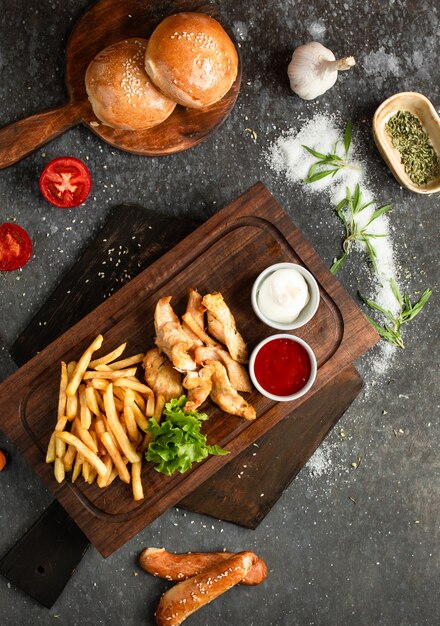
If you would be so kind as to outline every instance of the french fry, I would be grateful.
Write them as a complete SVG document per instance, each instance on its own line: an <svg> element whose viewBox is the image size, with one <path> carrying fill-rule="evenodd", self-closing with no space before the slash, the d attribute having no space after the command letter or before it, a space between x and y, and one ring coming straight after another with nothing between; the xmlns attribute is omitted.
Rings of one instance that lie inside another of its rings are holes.
<svg viewBox="0 0 440 626"><path fill-rule="evenodd" d="M87 481L88 484L93 484L93 483L97 477L97 471L95 468L91 468L89 473L89 477Z"/></svg>
<svg viewBox="0 0 440 626"><path fill-rule="evenodd" d="M119 414L118 417L119 422L123 431L126 436L128 436L128 433L123 414Z"/></svg>
<svg viewBox="0 0 440 626"><path fill-rule="evenodd" d="M99 379L91 379L90 384L91 386L97 390L105 391L109 383L106 380L97 378Z"/></svg>
<svg viewBox="0 0 440 626"><path fill-rule="evenodd" d="M148 419L140 410L135 403L132 408L135 419L139 429L145 432L148 430Z"/></svg>
<svg viewBox="0 0 440 626"><path fill-rule="evenodd" d="M99 417L100 411L97 400L96 392L93 386L87 385L85 390L86 402L89 409L95 416Z"/></svg>
<svg viewBox="0 0 440 626"><path fill-rule="evenodd" d="M55 433L54 431L51 435L48 446L46 456L46 463L50 463L54 462L56 457L55 446Z"/></svg>
<svg viewBox="0 0 440 626"><path fill-rule="evenodd" d="M112 431L107 419L103 414L102 419L105 425L105 431L103 432L107 432L109 434L113 441L114 445L122 455L122 450L121 450L117 440L114 435Z"/></svg>
<svg viewBox="0 0 440 626"><path fill-rule="evenodd" d="M94 369L97 371L105 371L109 372L113 370L112 369L109 365L102 364L98 364Z"/></svg>
<svg viewBox="0 0 440 626"><path fill-rule="evenodd" d="M112 370L122 369L142 362L145 356L146 355L142 353L140 353L119 361L112 362L109 366Z"/></svg>
<svg viewBox="0 0 440 626"><path fill-rule="evenodd" d="M64 431L62 432L56 432L56 438L62 439L65 443L74 445L76 449L84 458L86 460L96 469L99 475L105 474L106 468L103 462L99 459L97 455L92 452L79 438L68 432Z"/></svg>
<svg viewBox="0 0 440 626"><path fill-rule="evenodd" d="M103 433L106 432L106 427L104 422L101 416L95 421L95 422L94 426L98 441L98 446L99 452L102 456L106 454L106 450L102 443L100 438Z"/></svg>
<svg viewBox="0 0 440 626"><path fill-rule="evenodd" d="M135 402L132 406L133 413L137 424L140 429L145 432L148 428L148 420L147 418L142 412L139 408Z"/></svg>
<svg viewBox="0 0 440 626"><path fill-rule="evenodd" d="M75 462L72 474L71 482L74 484L81 471L83 462L83 458L77 451L76 459L75 457Z"/></svg>
<svg viewBox="0 0 440 626"><path fill-rule="evenodd" d="M64 467L66 472L71 471L76 457L76 451L75 447L70 444L69 445L65 454L63 458Z"/></svg>
<svg viewBox="0 0 440 626"><path fill-rule="evenodd" d="M126 347L126 343L123 343L114 350L106 355L103 356L90 362L88 365L92 369L101 364L107 364L113 361L122 355Z"/></svg>
<svg viewBox="0 0 440 626"><path fill-rule="evenodd" d="M69 421L72 421L77 416L78 412L78 396L76 392L73 396L69 396L67 397L66 408L66 415Z"/></svg>
<svg viewBox="0 0 440 626"><path fill-rule="evenodd" d="M132 389L131 390L134 395L134 399L137 405L138 405L142 412L144 412L146 404L144 399L142 395L138 392ZM124 402L126 390L121 387L115 387L114 385L113 391L114 395L120 400Z"/></svg>
<svg viewBox="0 0 440 626"><path fill-rule="evenodd" d="M88 430L91 424L92 414L87 404L86 395L86 388L84 384L80 384L78 391L80 407L80 416L81 424L82 428Z"/></svg>
<svg viewBox="0 0 440 626"><path fill-rule="evenodd" d="M128 484L130 483L130 475L126 466L119 452L114 444L113 440L108 432L106 432L101 436L101 440L103 443L112 459L116 469L119 476L122 481Z"/></svg>
<svg viewBox="0 0 440 626"><path fill-rule="evenodd" d="M65 470L63 460L59 458L55 458L54 469L54 476L58 483L60 483L64 480L65 476Z"/></svg>
<svg viewBox="0 0 440 626"><path fill-rule="evenodd" d="M134 375L136 372L136 368L128 368L130 369L121 370L91 371L86 371L83 376L83 380L101 379L110 380L115 380L119 378L135 376Z"/></svg>
<svg viewBox="0 0 440 626"><path fill-rule="evenodd" d="M76 428L76 435L96 456L98 452L97 446L95 443L89 431L82 427L80 420L76 418L74 423Z"/></svg>
<svg viewBox="0 0 440 626"><path fill-rule="evenodd" d="M58 418L66 414L66 404L67 398L66 393L66 389L68 382L67 366L65 362L61 362L61 372L59 392L58 406L58 410L57 414Z"/></svg>
<svg viewBox="0 0 440 626"><path fill-rule="evenodd" d="M148 399L146 405L145 412L146 416L150 417L154 415L155 409L155 405L156 401L153 393Z"/></svg>
<svg viewBox="0 0 440 626"><path fill-rule="evenodd" d="M157 422L160 422L165 404L165 398L162 394L158 394L156 398L154 414L153 415Z"/></svg>
<svg viewBox="0 0 440 626"><path fill-rule="evenodd" d="M119 387L125 388L129 388L149 395L153 393L151 389L146 385L143 384L136 380L131 380L127 378L119 378L114 381L113 385Z"/></svg>
<svg viewBox="0 0 440 626"><path fill-rule="evenodd" d="M82 470L82 475L84 479L85 482L88 482L90 474L90 465L88 461L83 461Z"/></svg>
<svg viewBox="0 0 440 626"><path fill-rule="evenodd" d="M89 430L90 435L92 438L98 450L99 447L98 442L98 438L96 433L95 430Z"/></svg>
<svg viewBox="0 0 440 626"><path fill-rule="evenodd" d="M108 487L114 480L118 475L118 471L115 466L113 469L112 469L106 485L104 486Z"/></svg>
<svg viewBox="0 0 440 626"><path fill-rule="evenodd" d="M144 497L143 489L141 479L141 474L142 460L132 464L131 470L132 476L132 487L134 500L137 501L143 499Z"/></svg>
<svg viewBox="0 0 440 626"><path fill-rule="evenodd" d="M134 399L134 395L133 390L127 389L125 394L124 403L124 411L123 409L124 418L130 440L136 444L140 441L140 435L134 415L133 411Z"/></svg>
<svg viewBox="0 0 440 626"><path fill-rule="evenodd" d="M55 453L57 458L62 459L66 451L66 445L63 441L55 440ZM55 432L64 430L66 426L67 420L67 416L60 416L55 427Z"/></svg>
<svg viewBox="0 0 440 626"><path fill-rule="evenodd" d="M78 397L76 392L72 397L67 396L66 407L66 415L71 422L77 415L78 411ZM67 371L69 382L76 368L77 362L73 361L67 364Z"/></svg>
<svg viewBox="0 0 440 626"><path fill-rule="evenodd" d="M93 353L101 347L103 342L103 335L98 335L89 347L88 347L79 360L76 366L72 376L69 382L66 390L67 396L71 397L75 394L88 367L90 363Z"/></svg>
<svg viewBox="0 0 440 626"><path fill-rule="evenodd" d="M101 413L105 413L105 410L103 398L105 390L103 393L100 389L97 394L98 400L98 404L101 410ZM123 400L121 400L117 397L114 397L115 406L118 411L123 411ZM108 389L107 388L109 383L106 383L106 385L105 389ZM114 391L114 386L113 389Z"/></svg>
<svg viewBox="0 0 440 626"><path fill-rule="evenodd" d="M191 331L202 341L208 346L213 346L218 345L216 341L214 341L194 319L190 313L185 313L182 317L183 321L187 324Z"/></svg>
<svg viewBox="0 0 440 626"><path fill-rule="evenodd" d="M140 460L139 457L124 431L118 418L115 405L113 393L113 386L111 382L104 394L104 404L107 418L110 428L114 435L122 451L131 463L136 462Z"/></svg>
<svg viewBox="0 0 440 626"><path fill-rule="evenodd" d="M113 467L113 462L111 457L107 452L103 444L100 442L103 447L105 451L105 455L103 458L105 466L106 465L108 473L104 476L98 476L97 481L98 487L102 488L106 487L112 471Z"/></svg>

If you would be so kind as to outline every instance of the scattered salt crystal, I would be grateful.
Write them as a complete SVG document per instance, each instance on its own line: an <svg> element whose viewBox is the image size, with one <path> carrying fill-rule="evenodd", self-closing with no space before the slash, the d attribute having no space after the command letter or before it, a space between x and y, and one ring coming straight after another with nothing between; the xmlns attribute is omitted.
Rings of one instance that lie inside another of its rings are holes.
<svg viewBox="0 0 440 626"><path fill-rule="evenodd" d="M301 184L307 193L326 193L332 208L345 197L347 186L353 193L356 183L360 185L363 203L374 202L376 195L372 192L373 186L366 172L367 154L363 155L354 130L348 160L350 167L344 167L334 176L325 177L313 183L304 183L310 168L318 159L306 151L303 146L305 145L323 154L334 153L337 141L336 153L345 160L343 141L344 125L336 115L318 113L303 125L299 131L294 127L289 129L278 137L270 147L266 156L268 163L275 173L286 178L292 184ZM398 284L394 255L392 238L390 232L388 215L384 214L368 226L368 232L377 235L386 235L386 237L376 237L372 242L376 255L378 273L371 273L374 283L371 293L365 295L394 314L398 312L399 306L395 298L390 285L391 278ZM384 375L394 357L395 349L392 345L383 343L376 351L373 369L377 375ZM366 225L371 218L376 208L386 203L387 198L380 198L380 205L372 204L356 215L356 223L361 227ZM357 241L353 248L365 252L365 245ZM335 254L341 255L341 249L337 248Z"/></svg>
<svg viewBox="0 0 440 626"><path fill-rule="evenodd" d="M325 474L329 474L331 470L332 463L330 459L327 447L323 443L315 452L308 462L306 466L310 476L315 477L319 477Z"/></svg>

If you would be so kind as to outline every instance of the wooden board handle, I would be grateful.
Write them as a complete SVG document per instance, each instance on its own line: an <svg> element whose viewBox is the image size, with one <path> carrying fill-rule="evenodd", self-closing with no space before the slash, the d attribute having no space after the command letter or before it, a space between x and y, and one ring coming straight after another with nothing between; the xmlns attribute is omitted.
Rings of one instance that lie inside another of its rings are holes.
<svg viewBox="0 0 440 626"><path fill-rule="evenodd" d="M0 129L0 170L17 162L38 148L51 140L69 128L79 123L82 119L82 111L85 103L70 103L66 105L48 110L18 121Z"/></svg>

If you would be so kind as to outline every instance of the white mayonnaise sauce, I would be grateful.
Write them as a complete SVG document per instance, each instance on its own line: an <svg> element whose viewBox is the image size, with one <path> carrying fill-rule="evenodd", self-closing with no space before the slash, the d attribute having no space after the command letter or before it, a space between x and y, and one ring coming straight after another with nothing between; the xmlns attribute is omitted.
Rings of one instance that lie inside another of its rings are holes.
<svg viewBox="0 0 440 626"><path fill-rule="evenodd" d="M296 320L302 310L307 304L310 298L308 285L301 273L294 269L279 269L268 276L263 282L258 292L257 299L257 303L262 313L269 319L275 322L282 323L291 323Z"/></svg>

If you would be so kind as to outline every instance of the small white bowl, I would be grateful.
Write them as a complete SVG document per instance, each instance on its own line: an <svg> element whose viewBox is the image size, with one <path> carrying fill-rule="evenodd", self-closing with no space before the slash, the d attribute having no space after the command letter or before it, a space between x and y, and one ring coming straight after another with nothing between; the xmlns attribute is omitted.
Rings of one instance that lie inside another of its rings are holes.
<svg viewBox="0 0 440 626"><path fill-rule="evenodd" d="M309 322L315 314L319 305L320 296L318 284L312 274L304 267L297 264L286 262L282 262L270 266L261 272L255 281L252 288L251 297L252 306L255 313L266 325L279 330L293 330L299 328ZM308 285L310 298L308 303L302 310L297 318L292 323L282 323L274 321L264 315L260 309L257 300L259 290L264 280L271 274L280 269L294 269L302 274Z"/></svg>
<svg viewBox="0 0 440 626"><path fill-rule="evenodd" d="M305 341L298 337L293 335L281 333L270 336L259 343L252 352L249 361L249 372L253 384L260 393L271 400L279 402L287 402L295 400L306 394L312 386L315 380L317 373L317 363L315 355L312 349ZM258 353L263 346L276 339L288 339L296 342L303 346L307 352L311 363L311 370L309 379L304 386L300 390L293 394L285 396L274 395L263 388L258 381L255 375L255 360Z"/></svg>

